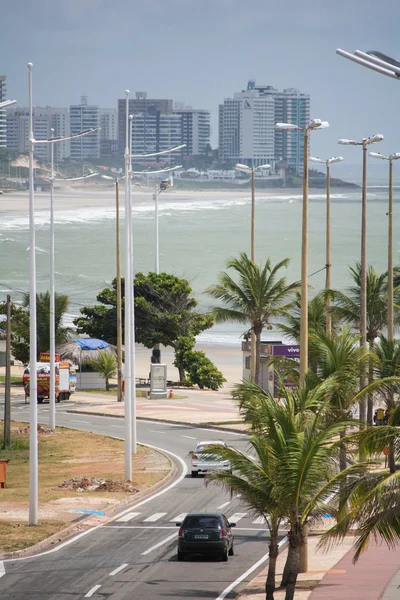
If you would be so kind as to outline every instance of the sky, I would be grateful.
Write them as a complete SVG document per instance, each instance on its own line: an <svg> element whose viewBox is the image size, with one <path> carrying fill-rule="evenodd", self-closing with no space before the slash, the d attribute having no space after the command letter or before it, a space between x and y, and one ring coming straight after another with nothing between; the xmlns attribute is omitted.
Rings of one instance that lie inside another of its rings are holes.
<svg viewBox="0 0 400 600"><path fill-rule="evenodd" d="M381 132L386 139L378 145L380 153L400 152L399 113L400 83L349 61L335 53L337 47L347 50L379 50L400 60L399 24L400 0L182 0L0 0L0 75L7 75L8 98L17 99L20 105L27 105L27 62L33 62L33 105L67 106L80 102L80 95L87 95L89 103L115 108L117 99L124 97L124 90L145 91L153 98L170 98L190 106L210 110L212 118L212 145L216 147L218 138L218 104L247 86L248 79L279 88L294 87L311 96L311 117L330 121L330 128L312 133L311 154L325 158L341 154L351 163L361 162L361 148L337 146L339 137L363 138Z"/></svg>

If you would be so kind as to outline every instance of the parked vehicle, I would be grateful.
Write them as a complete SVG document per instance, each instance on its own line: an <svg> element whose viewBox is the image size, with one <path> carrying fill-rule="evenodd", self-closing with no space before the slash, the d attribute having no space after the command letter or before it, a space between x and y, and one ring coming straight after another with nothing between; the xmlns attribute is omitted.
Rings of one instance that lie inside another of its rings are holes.
<svg viewBox="0 0 400 600"><path fill-rule="evenodd" d="M234 537L231 528L236 526L236 523L229 523L225 515L218 513L188 513L182 523L175 524L180 527L178 535L178 549L177 556L179 561L184 560L185 556L191 554L210 554L219 555L222 561L228 561L228 556L234 556Z"/></svg>
<svg viewBox="0 0 400 600"><path fill-rule="evenodd" d="M69 363L60 361L59 356L55 363L55 389L56 401L68 400L75 391L76 385L76 371ZM37 363L37 402L42 403L44 399L50 399L50 363L48 354L40 354L41 361ZM29 398L30 392L29 386L30 382L30 367L28 366L23 373L23 381L25 393L25 399Z"/></svg>
<svg viewBox="0 0 400 600"><path fill-rule="evenodd" d="M200 474L205 474L209 471L222 470L230 470L231 466L229 461L218 461L214 459L213 460L207 457L207 450L210 451L210 446L217 445L227 446L225 442L221 441L200 441L196 446L195 450L191 454L191 473L192 477L196 477Z"/></svg>

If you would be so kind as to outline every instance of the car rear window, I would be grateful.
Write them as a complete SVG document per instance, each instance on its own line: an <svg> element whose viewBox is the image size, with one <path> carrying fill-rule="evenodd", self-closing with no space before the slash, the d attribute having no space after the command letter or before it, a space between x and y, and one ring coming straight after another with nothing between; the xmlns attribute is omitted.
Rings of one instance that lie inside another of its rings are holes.
<svg viewBox="0 0 400 600"><path fill-rule="evenodd" d="M210 451L211 447L217 445L215 446L220 446L222 447L226 445L221 443L215 442L215 444L198 444L196 447L196 452L205 452Z"/></svg>
<svg viewBox="0 0 400 600"><path fill-rule="evenodd" d="M220 522L218 517L194 516L190 516L185 519L183 526L190 528L194 528L198 527L203 528L211 527L215 528L220 527Z"/></svg>

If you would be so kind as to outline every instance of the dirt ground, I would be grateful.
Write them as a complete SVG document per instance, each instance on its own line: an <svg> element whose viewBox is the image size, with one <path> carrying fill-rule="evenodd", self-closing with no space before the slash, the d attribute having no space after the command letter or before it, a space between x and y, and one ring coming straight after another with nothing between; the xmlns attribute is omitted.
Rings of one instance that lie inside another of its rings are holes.
<svg viewBox="0 0 400 600"><path fill-rule="evenodd" d="M151 449L139 446L137 455L133 455L133 482L124 482L124 442L96 434L57 428L54 433L42 426L38 426L39 454L39 528L27 528L29 509L29 425L13 422L11 434L12 449L0 451L0 459L8 459L7 472L7 487L0 490L0 554L25 547L45 537L82 518L85 513L78 511L96 511L103 513L119 503L127 500L166 477L172 466L167 457ZM0 420L0 431L4 427Z"/></svg>

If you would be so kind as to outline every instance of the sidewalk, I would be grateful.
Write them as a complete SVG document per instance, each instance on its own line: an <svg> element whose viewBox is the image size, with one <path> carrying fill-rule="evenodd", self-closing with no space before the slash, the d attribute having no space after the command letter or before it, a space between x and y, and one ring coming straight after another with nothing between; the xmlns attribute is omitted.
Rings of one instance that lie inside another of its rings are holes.
<svg viewBox="0 0 400 600"><path fill-rule="evenodd" d="M208 425L229 428L230 430L245 431L247 426L242 423L238 409L228 390L217 392L205 390L185 389L174 389L174 396L187 396L181 399L177 398L159 399L137 398L137 418L142 419L148 419L201 426ZM109 416L123 417L125 413L124 403L117 403L117 397L104 394L100 393L87 393L77 391L70 399L76 406L68 408L68 412L75 412L87 414L99 414Z"/></svg>

